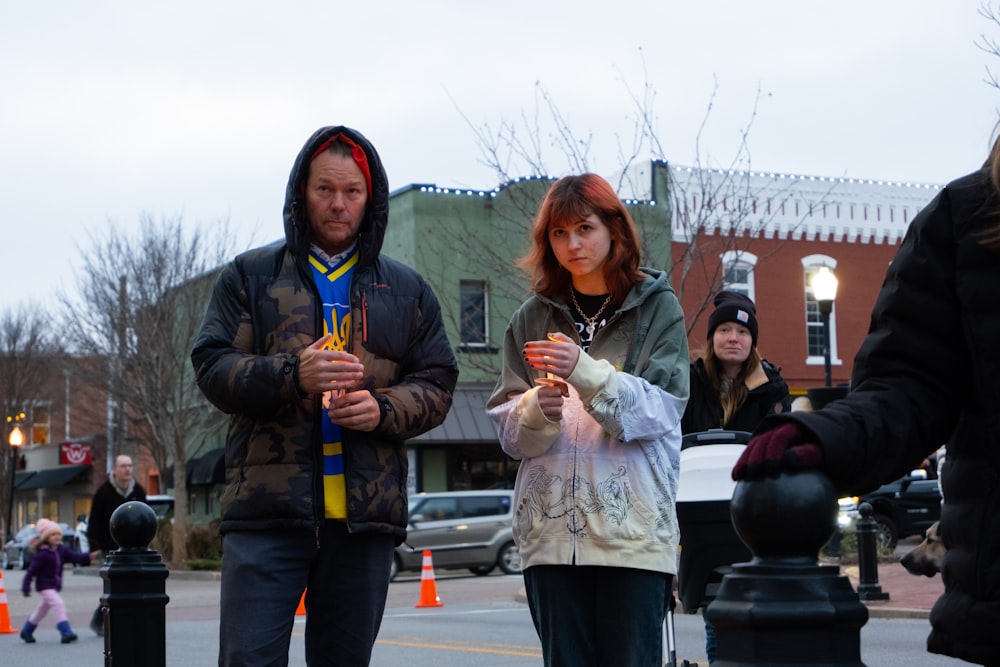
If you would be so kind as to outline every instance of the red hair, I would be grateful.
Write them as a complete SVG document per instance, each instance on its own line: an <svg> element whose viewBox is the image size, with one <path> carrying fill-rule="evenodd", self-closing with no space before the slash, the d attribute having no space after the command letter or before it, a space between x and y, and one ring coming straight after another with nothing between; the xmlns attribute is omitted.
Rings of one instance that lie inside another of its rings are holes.
<svg viewBox="0 0 1000 667"><path fill-rule="evenodd" d="M549 230L554 226L568 224L595 214L610 231L611 239L610 252L603 267L605 282L615 304L620 304L631 287L644 277L639 270L640 252L639 236L635 224L621 200L608 182L596 174L586 173L561 178L552 185L540 205L532 230L532 248L516 263L530 274L533 291L550 298L568 295L571 282L571 274L560 265L553 252L549 240Z"/></svg>

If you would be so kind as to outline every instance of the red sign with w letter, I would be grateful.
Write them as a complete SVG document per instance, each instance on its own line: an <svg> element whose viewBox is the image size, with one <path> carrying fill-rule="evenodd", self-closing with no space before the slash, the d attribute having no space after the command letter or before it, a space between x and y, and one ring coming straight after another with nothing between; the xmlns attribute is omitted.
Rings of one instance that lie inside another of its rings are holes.
<svg viewBox="0 0 1000 667"><path fill-rule="evenodd" d="M92 448L90 443L78 443L64 442L60 444L60 464L65 465L87 465L91 464L92 454Z"/></svg>

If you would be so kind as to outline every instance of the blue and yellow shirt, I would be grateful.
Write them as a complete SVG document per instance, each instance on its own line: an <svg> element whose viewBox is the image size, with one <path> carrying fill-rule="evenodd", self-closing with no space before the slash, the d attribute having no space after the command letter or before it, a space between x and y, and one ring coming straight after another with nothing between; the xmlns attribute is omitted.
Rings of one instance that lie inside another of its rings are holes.
<svg viewBox="0 0 1000 667"><path fill-rule="evenodd" d="M350 284L353 271L358 261L359 254L356 246L345 253L329 258L313 247L309 257L309 262L313 270L313 276L322 302L323 318L323 335L333 333L326 349L347 351L351 332ZM347 519L346 494L341 427L331 421L325 409L322 414L324 499L326 519ZM334 390L323 394L323 407L327 408L334 397Z"/></svg>

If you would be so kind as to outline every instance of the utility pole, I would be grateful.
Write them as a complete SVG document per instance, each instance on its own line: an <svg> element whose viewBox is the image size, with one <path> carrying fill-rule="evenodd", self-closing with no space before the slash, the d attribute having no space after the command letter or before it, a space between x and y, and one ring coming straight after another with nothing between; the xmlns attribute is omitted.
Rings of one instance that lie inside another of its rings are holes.
<svg viewBox="0 0 1000 667"><path fill-rule="evenodd" d="M119 311L116 335L117 339L117 353L112 359L110 366L108 407L107 466L108 471L113 470L115 457L118 453L122 453L122 449L126 435L126 402L124 396L124 382L122 376L124 369L124 363L127 347L126 343L127 317L127 279L124 275L120 277L118 294L119 300Z"/></svg>

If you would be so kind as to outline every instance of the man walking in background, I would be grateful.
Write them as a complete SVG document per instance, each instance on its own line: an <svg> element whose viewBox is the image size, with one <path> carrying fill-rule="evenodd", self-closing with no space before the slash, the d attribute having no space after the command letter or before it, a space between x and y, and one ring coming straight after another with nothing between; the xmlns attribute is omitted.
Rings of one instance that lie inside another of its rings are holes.
<svg viewBox="0 0 1000 667"><path fill-rule="evenodd" d="M102 562L109 552L119 547L112 537L109 525L111 516L116 509L127 501L146 502L146 490L133 478L133 460L128 455L118 455L115 460L115 465L108 478L96 491L93 498L87 528L87 537L89 541L89 551L101 551ZM99 604L93 615L89 627L98 635L103 637L104 629L102 608Z"/></svg>

